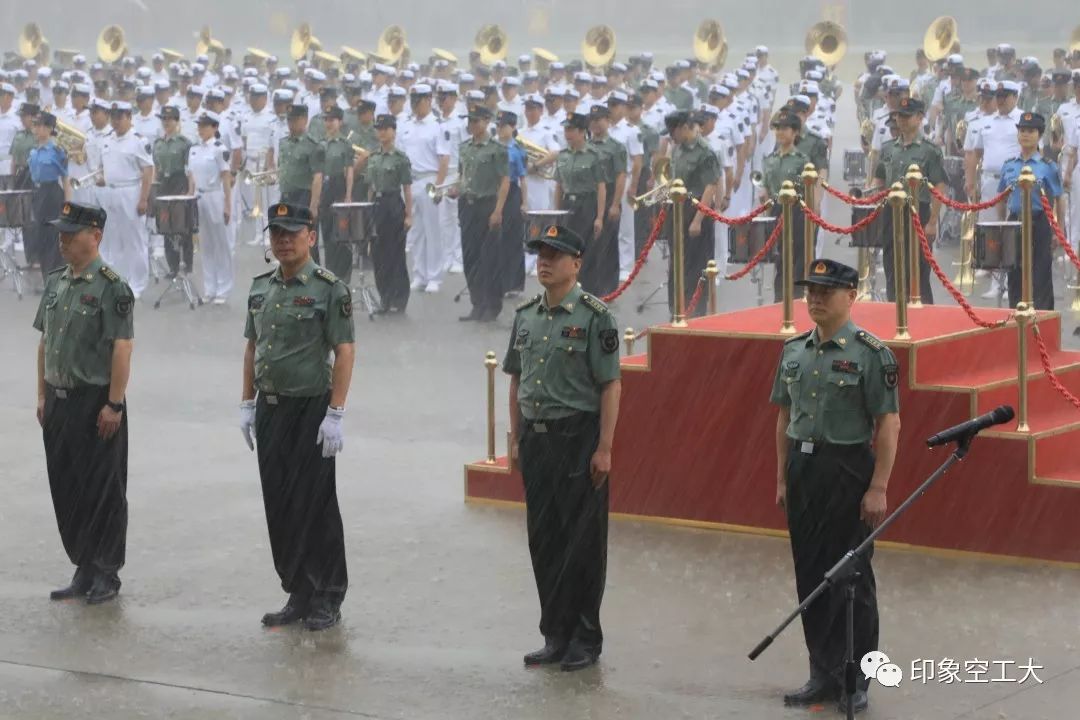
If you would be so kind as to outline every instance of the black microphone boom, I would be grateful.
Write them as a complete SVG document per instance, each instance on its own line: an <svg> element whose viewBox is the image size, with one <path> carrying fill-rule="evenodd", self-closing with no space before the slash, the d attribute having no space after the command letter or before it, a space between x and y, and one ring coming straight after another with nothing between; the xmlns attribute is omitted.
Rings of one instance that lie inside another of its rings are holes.
<svg viewBox="0 0 1080 720"><path fill-rule="evenodd" d="M1003 405L996 408L990 412L945 430L931 437L926 441L929 448L955 441L960 441L973 436L987 427L1008 422L1015 417L1014 409L1010 406Z"/></svg>

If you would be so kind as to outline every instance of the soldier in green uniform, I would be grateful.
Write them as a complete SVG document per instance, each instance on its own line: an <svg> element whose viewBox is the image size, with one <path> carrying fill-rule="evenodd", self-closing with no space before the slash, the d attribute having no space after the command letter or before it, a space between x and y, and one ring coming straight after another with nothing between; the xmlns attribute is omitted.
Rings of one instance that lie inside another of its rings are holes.
<svg viewBox="0 0 1080 720"><path fill-rule="evenodd" d="M369 153L374 152L379 146L379 141L374 123L375 103L368 100L361 100L358 104L354 114L355 120L351 125L349 121L350 115L346 115L346 138L351 144L359 146ZM366 174L366 160L362 157L358 157L355 169L352 196L354 202L367 202L369 186Z"/></svg>
<svg viewBox="0 0 1080 720"><path fill-rule="evenodd" d="M458 215L461 232L463 265L472 308L468 314L458 319L462 321L493 322L502 310L504 279L499 277L500 241L504 207L509 190L509 159L507 147L493 139L488 128L494 114L485 107L477 107L468 114L467 132L472 136L459 147L459 181L452 193L458 200Z"/></svg>
<svg viewBox="0 0 1080 720"><path fill-rule="evenodd" d="M338 98L338 91L336 87L332 86L324 86L319 90L320 108L320 112L314 116L309 118L308 134L315 140L320 143L327 138L327 131L325 122L332 108L340 108L337 102Z"/></svg>
<svg viewBox="0 0 1080 720"><path fill-rule="evenodd" d="M698 199L704 207L713 207L718 183L721 177L721 168L717 157L706 140L699 135L694 119L689 112L680 111L665 116L665 125L673 142L671 161L672 177L682 179L689 194ZM684 263L683 270L686 307L708 262L715 255L715 242L714 221L699 210L693 211L693 206L688 205L684 214ZM668 268L668 290L669 308L674 312L673 256ZM706 303L700 301L693 314L700 317L707 312Z"/></svg>
<svg viewBox="0 0 1080 720"><path fill-rule="evenodd" d="M921 131L925 108L921 100L903 97L895 113L899 135L887 163L881 158L875 168L873 184L875 188L890 187L895 181L903 182L909 167L914 164L919 166L924 178L943 193L946 181L943 156L940 148L923 137ZM940 202L932 197L926 188L920 188L918 201L920 218L931 246L937 235ZM886 242L882 255L886 278L887 297L890 302L895 300L893 256L894 252L892 242ZM933 304L929 264L920 252L920 287L921 301L925 304ZM891 213L885 213L884 228L886 238L892 239L892 224ZM908 273L912 273L905 229L904 261ZM905 228L910 220L905 214Z"/></svg>
<svg viewBox="0 0 1080 720"><path fill-rule="evenodd" d="M29 170L29 156L36 143L32 130L34 118L39 114L40 110L38 105L31 103L23 103L18 112L19 117L22 127L15 134L9 152L11 156L13 181L13 189L32 189L32 183Z"/></svg>
<svg viewBox="0 0 1080 720"><path fill-rule="evenodd" d="M128 421L125 400L133 342L133 292L124 280L103 262L98 252L106 217L104 209L67 202L52 224L59 232L61 253L66 264L49 274L33 326L42 333L38 348L37 377L37 417L42 428L50 488L63 547L76 571L69 586L51 593L51 599L85 598L90 605L115 599L121 584L118 574L125 561L127 518L126 488L127 478Z"/></svg>
<svg viewBox="0 0 1080 720"><path fill-rule="evenodd" d="M556 161L554 202L556 208L568 211L566 226L582 239L586 253L590 252L595 240L601 233L607 201L607 188L601 164L601 158L587 141L588 117L579 113L571 113L563 123L567 147L559 153Z"/></svg>
<svg viewBox="0 0 1080 720"><path fill-rule="evenodd" d="M859 545L884 518L887 510L886 492L896 453L900 424L898 409L899 370L891 349L852 322L849 314L857 296L858 271L832 260L815 260L809 278L796 283L807 286L808 311L817 328L785 341L769 399L780 408L776 425L777 480L775 501L786 513L800 603L821 583L826 572L849 550ZM803 687L784 696L786 705L807 705L840 698L842 712L846 711L847 696L841 697L846 643L845 587L838 585L810 605L801 615L810 664L810 679ZM872 550L856 566L854 658L878 649L878 618ZM859 673L853 708L856 712L866 708L868 681Z"/></svg>
<svg viewBox="0 0 1080 720"><path fill-rule="evenodd" d="M776 198L784 182L791 181L797 191L802 192L801 175L810 158L797 148L796 141L802 129L802 122L796 114L780 112L769 123L775 134L776 144L774 151L763 160L763 183L760 200ZM803 278L805 261L804 248L804 214L796 207L792 213L793 261L793 278L798 279ZM784 271L782 252L775 265L774 300L779 303L783 300L784 284ZM782 206L778 203L772 208L772 216L779 218L782 214Z"/></svg>
<svg viewBox="0 0 1080 720"><path fill-rule="evenodd" d="M667 88L664 92L664 96L668 102L675 107L677 111L688 111L692 109L694 97L691 91L683 85L688 69L677 65L666 68ZM685 64L686 61L679 61Z"/></svg>
<svg viewBox="0 0 1080 720"><path fill-rule="evenodd" d="M287 113L288 135L279 142L278 177L281 194L281 202L308 207L312 214L318 218L325 163L324 151L321 145L307 133L308 121L308 108L302 104L292 104ZM317 258L317 251L312 254Z"/></svg>
<svg viewBox="0 0 1080 720"><path fill-rule="evenodd" d="M544 291L518 307L503 368L510 377L511 466L520 469L525 489L529 549L541 607L540 631L546 640L543 648L524 656L526 666L561 663L563 671L579 670L597 662L604 641L599 615L606 577L608 511L608 478L620 397L619 339L616 319L602 302L583 291L577 280L586 244L568 228L550 226L528 244L529 251L538 254L537 272Z"/></svg>
<svg viewBox="0 0 1080 720"><path fill-rule="evenodd" d="M660 134L653 126L642 121L643 99L639 93L631 93L628 100L627 121L640 131L643 150L642 166L637 187L634 192L636 197L647 191L653 182L652 169L652 162L660 144ZM635 242L635 257L639 256L649 236L654 222L655 208L641 207L635 211L635 228L634 232Z"/></svg>
<svg viewBox="0 0 1080 720"><path fill-rule="evenodd" d="M326 254L325 263L328 269L348 284L351 278L353 262L352 246L348 238L338 238L331 206L335 203L351 201L353 189L355 153L352 144L342 134L344 111L335 105L324 112L323 122L326 134L323 143L325 162L323 169L323 186L321 197L320 225Z"/></svg>
<svg viewBox="0 0 1080 720"><path fill-rule="evenodd" d="M410 282L406 259L406 236L412 221L412 174L411 163L407 155L396 147L396 118L388 113L379 116L374 125L380 145L368 156L365 170L369 184L370 201L374 203L372 220L375 236L370 247L376 286L381 300L380 314L404 312L410 296Z"/></svg>
<svg viewBox="0 0 1080 720"><path fill-rule="evenodd" d="M603 212L603 223L599 235L585 253L581 271L581 282L584 289L598 296L605 296L618 286L619 270L618 236L622 205L621 200L625 192L628 162L626 146L608 135L610 111L606 104L598 104L591 107L589 116L590 136L589 145L600 158L599 166L605 186L605 196L606 206Z"/></svg>
<svg viewBox="0 0 1080 720"><path fill-rule="evenodd" d="M945 149L945 153L952 156L962 156L963 148L956 143L956 129L959 122L964 119L968 112L978 107L979 103L979 96L977 87L978 73L974 68L966 68L955 78L952 91L946 94L943 99L941 143Z"/></svg>
<svg viewBox="0 0 1080 720"><path fill-rule="evenodd" d="M354 360L354 334L351 293L347 285L315 263L309 252L315 241L315 219L307 207L279 202L268 209L271 249L280 267L254 278L248 298L241 406L241 430L246 444L257 453L273 560L288 600L281 611L266 614L261 621L270 628L303 620L307 630L322 630L337 624L348 583L342 522L336 495L335 456L343 448L343 420Z"/></svg>
<svg viewBox="0 0 1080 720"><path fill-rule="evenodd" d="M180 112L177 107L168 105L162 108L159 116L162 121L164 134L153 143L153 156L158 196L193 195L195 190L190 185L187 173L188 157L192 142L180 132ZM165 237L165 254L171 274L174 278L180 269L182 260L184 273L191 273L193 263L193 242L191 234Z"/></svg>

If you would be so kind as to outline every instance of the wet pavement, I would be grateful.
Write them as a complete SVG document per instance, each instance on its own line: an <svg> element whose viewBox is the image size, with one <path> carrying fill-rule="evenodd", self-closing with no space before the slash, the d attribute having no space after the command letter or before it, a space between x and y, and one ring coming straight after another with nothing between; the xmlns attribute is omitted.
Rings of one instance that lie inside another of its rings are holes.
<svg viewBox="0 0 1080 720"><path fill-rule="evenodd" d="M504 351L512 315L509 306L495 326L457 323L466 306L451 301L464 279L454 275L437 296L414 295L406 317L372 322L357 316L357 368L345 422L346 444L338 465L338 487L345 527L351 583L341 627L322 633L263 630L258 619L284 602L270 558L256 465L237 428L245 279L229 306L190 310L174 301L155 311L153 285L136 309L136 346L131 386L128 558L120 600L103 608L48 601L48 591L71 577L52 515L39 429L34 419L35 296L18 303L6 285L0 292L0 477L5 493L0 523L0 718L401 718L411 720L459 718L793 718L835 716L835 710L784 709L779 696L805 679L806 660L797 624L753 664L745 654L788 613L794 601L793 573L786 540L617 521L612 524L604 618L607 640L599 666L574 675L522 668L521 655L539 645L538 610L520 510L464 505L461 466L484 455L484 351ZM1069 718L1080 704L1080 633L1075 622L1080 572L1066 568L938 558L881 549L876 559L882 616L882 648L905 672L900 688L874 687L867 718L904 720ZM665 319L662 305L635 308L663 277L658 256L615 309L622 327L642 328ZM918 659L956 660L964 680L967 661L987 661L986 679L1008 677L1012 682L910 682L911 662ZM754 288L745 280L721 289L721 307L731 309L755 303ZM240 247L240 279L264 271L258 249ZM499 438L504 437L506 381L498 374ZM855 252L828 241L827 255L851 262ZM1030 657L1042 682L1018 682ZM1067 344L1077 348L1073 318L1066 317Z"/></svg>

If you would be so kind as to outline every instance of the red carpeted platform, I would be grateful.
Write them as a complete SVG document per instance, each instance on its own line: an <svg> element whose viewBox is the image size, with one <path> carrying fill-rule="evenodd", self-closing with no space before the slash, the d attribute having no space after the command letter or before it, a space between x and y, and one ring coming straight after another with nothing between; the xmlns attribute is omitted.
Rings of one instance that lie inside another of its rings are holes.
<svg viewBox="0 0 1080 720"><path fill-rule="evenodd" d="M776 469L774 443L776 409L767 402L781 346L781 305L771 305L692 320L688 328L661 326L650 329L647 353L623 359L623 397L614 455L611 495L612 512L677 523L760 532L783 532L785 519L774 503ZM1080 412L1050 387L1033 342L1029 343L1030 433L1017 433L1015 423L981 434L968 457L942 480L884 536L893 542L930 548L1080 563ZM1017 330L1014 324L992 331L975 327L960 308L930 306L909 310L911 340L895 341L895 309L891 303L858 303L853 320L888 343L898 357L901 370L901 442L888 496L894 508L946 458L948 449L927 450L925 438L1003 403L1017 406ZM465 492L467 501L523 501L521 480L501 458L494 466L479 462L465 466ZM1060 350L1060 316L1056 313L1040 313L1039 321L1056 373L1074 395L1080 395L1080 353ZM803 303L796 303L796 325L800 332L812 327ZM979 309L989 321L1009 316L1006 310Z"/></svg>

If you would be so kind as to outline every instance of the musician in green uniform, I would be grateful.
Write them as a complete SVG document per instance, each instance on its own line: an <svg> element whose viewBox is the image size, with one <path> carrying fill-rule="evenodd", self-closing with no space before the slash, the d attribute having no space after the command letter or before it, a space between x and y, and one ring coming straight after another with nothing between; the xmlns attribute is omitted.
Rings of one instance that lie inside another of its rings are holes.
<svg viewBox="0 0 1080 720"><path fill-rule="evenodd" d="M345 134L349 142L362 148L369 153L374 152L379 146L379 141L374 123L376 106L374 102L367 100L361 100L356 107L355 113L350 115L356 119L349 125L349 113L346 117L346 126L348 130ZM358 155L354 173L353 192L352 197L354 202L367 202L369 185L366 174L366 158Z"/></svg>
<svg viewBox="0 0 1080 720"><path fill-rule="evenodd" d="M381 302L379 313L403 313L410 297L410 282L406 259L406 234L412 223L412 169L408 156L396 146L396 118L389 114L381 114L374 124L379 143L367 159L365 172L369 187L369 198L373 205L372 223L375 235L370 250L376 286Z"/></svg>
<svg viewBox="0 0 1080 720"><path fill-rule="evenodd" d="M643 149L642 165L638 183L633 195L638 196L645 193L653 183L652 162L660 144L660 134L653 126L642 121L643 107L643 97L637 93L630 93L627 103L627 121L640 132ZM654 208L640 207L635 212L634 238L635 242L634 257L639 256L652 229Z"/></svg>
<svg viewBox="0 0 1080 720"><path fill-rule="evenodd" d="M759 200L763 201L777 197L785 181L791 181L796 191L801 193L802 187L801 175L810 158L797 148L796 141L802 129L802 122L796 114L789 112L780 112L772 119L770 126L774 131L776 143L775 149L763 161L763 184ZM793 262L793 277L798 280L804 276L805 255L804 216L798 207L792 212ZM784 271L782 252L775 264L774 299L777 303L783 301L784 285ZM783 213L781 203L776 203L771 214L779 219Z"/></svg>
<svg viewBox="0 0 1080 720"><path fill-rule="evenodd" d="M67 202L52 224L60 233L60 250L66 264L49 274L33 326L42 333L37 356L37 417L42 429L51 495L64 549L76 570L70 585L51 594L52 600L85 599L88 604L100 604L116 598L121 584L118 573L125 563L127 516L126 494L128 444L126 394L133 343L134 296L129 285L100 259L99 248L107 213L100 208Z"/></svg>
<svg viewBox="0 0 1080 720"><path fill-rule="evenodd" d="M324 265L347 284L351 281L353 262L352 245L348 237L339 237L331 207L334 203L351 202L353 189L355 152L352 143L342 135L344 111L335 105L325 111L323 121L326 134L322 144L325 160L323 171L323 189L321 195L321 209L319 218L326 256Z"/></svg>
<svg viewBox="0 0 1080 720"><path fill-rule="evenodd" d="M824 580L825 573L850 550L858 546L887 515L887 488L896 454L900 424L898 404L899 367L888 346L850 321L851 308L857 299L859 275L855 269L831 260L814 260L808 279L796 282L807 287L807 308L816 328L785 341L769 399L779 407L775 433L777 462L776 503L786 514L800 603ZM847 696L842 694L846 637L844 613L846 586L838 583L806 608L801 617L810 665L810 678L804 686L783 696L786 705L805 705L840 699L842 712L846 712ZM854 658L878 649L879 623L871 549L855 567ZM858 674L853 711L866 709L869 679Z"/></svg>
<svg viewBox="0 0 1080 720"><path fill-rule="evenodd" d="M336 87L332 86L324 86L319 90L320 108L320 112L309 118L308 134L317 142L321 142L327 138L327 130L325 122L332 108L336 108L341 109L338 105L337 101L338 97L338 91Z"/></svg>
<svg viewBox="0 0 1080 720"><path fill-rule="evenodd" d="M591 106L589 116L590 136L589 145L601 159L599 165L605 186L606 207L603 214L604 220L600 234L584 255L581 273L582 286L588 291L600 296L610 293L618 286L619 270L618 236L622 206L621 199L625 191L628 163L626 146L608 135L610 111L607 105L599 104Z"/></svg>
<svg viewBox="0 0 1080 720"><path fill-rule="evenodd" d="M14 177L13 184L13 189L30 189L32 185L29 169L29 156L36 143L32 128L34 119L40 112L39 105L32 103L23 103L18 112L21 127L15 134L9 152L11 159L11 172Z"/></svg>
<svg viewBox="0 0 1080 720"><path fill-rule="evenodd" d="M188 158L192 143L186 136L181 133L179 108L167 105L161 109L159 116L162 122L164 134L154 142L153 155L158 197L194 194L194 188L190 185L187 172ZM172 278L180 271L182 261L184 274L191 273L193 265L193 241L191 233L186 235L166 236L164 246L166 258Z"/></svg>
<svg viewBox="0 0 1080 720"><path fill-rule="evenodd" d="M968 112L978 107L979 103L979 97L977 83L979 76L977 71L973 68L967 68L954 78L954 84L951 91L943 97L942 125L940 139L947 155L954 156L962 156L963 148L956 143L956 128L960 121L964 119Z"/></svg>
<svg viewBox="0 0 1080 720"><path fill-rule="evenodd" d="M568 211L566 226L582 239L585 255L589 254L601 234L607 202L607 188L601 157L587 140L588 118L581 113L572 113L563 123L567 147L558 154L555 171L555 206L559 209Z"/></svg>
<svg viewBox="0 0 1080 720"><path fill-rule="evenodd" d="M609 477L621 389L618 323L605 304L583 290L577 281L585 245L572 230L551 225L528 244L529 251L538 254L537 269L543 292L518 307L502 369L511 377L509 391L511 464L521 471L525 489L529 549L541 608L539 629L545 640L544 648L523 656L526 666L560 664L563 671L581 670L597 662L604 641L599 615L606 577Z"/></svg>
<svg viewBox="0 0 1080 720"><path fill-rule="evenodd" d="M305 104L292 104L287 111L288 135L281 140L279 146L280 156L277 161L279 183L282 202L308 207L312 214L317 218L319 213L325 163L325 154L321 145L307 133L308 123L308 110ZM313 255L317 258L317 252Z"/></svg>

